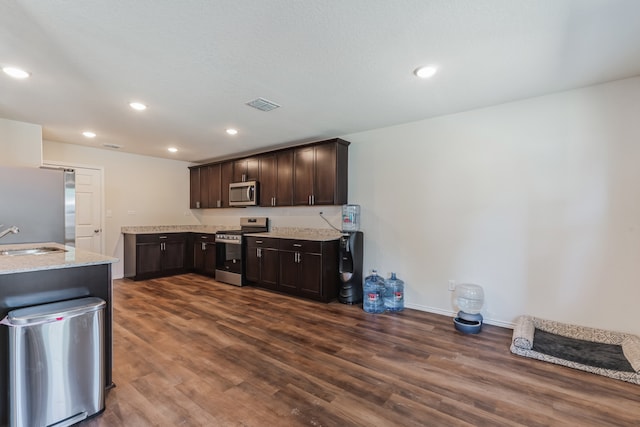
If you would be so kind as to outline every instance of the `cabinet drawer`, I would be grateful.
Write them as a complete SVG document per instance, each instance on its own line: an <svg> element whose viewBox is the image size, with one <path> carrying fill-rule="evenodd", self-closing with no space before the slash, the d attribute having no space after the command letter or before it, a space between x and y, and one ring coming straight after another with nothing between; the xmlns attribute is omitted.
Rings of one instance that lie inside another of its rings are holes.
<svg viewBox="0 0 640 427"><path fill-rule="evenodd" d="M321 253L321 246L322 242L318 241L303 240L281 239L280 242L280 249L283 250L303 252L312 253Z"/></svg>
<svg viewBox="0 0 640 427"><path fill-rule="evenodd" d="M213 243L215 242L215 234L195 234L194 237L194 243L202 242Z"/></svg>
<svg viewBox="0 0 640 427"><path fill-rule="evenodd" d="M268 248L275 249L279 249L279 239L275 238L264 238L251 236L247 236L247 246L252 246Z"/></svg>
<svg viewBox="0 0 640 427"><path fill-rule="evenodd" d="M173 242L178 242L186 240L186 235L183 233L160 233L156 234L140 234L136 235L136 243L150 243Z"/></svg>

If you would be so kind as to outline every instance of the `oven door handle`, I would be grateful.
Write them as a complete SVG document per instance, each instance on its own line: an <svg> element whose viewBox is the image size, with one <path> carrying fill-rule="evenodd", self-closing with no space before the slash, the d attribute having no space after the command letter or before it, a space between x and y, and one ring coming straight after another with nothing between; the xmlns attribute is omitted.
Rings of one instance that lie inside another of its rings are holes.
<svg viewBox="0 0 640 427"><path fill-rule="evenodd" d="M251 185L247 187L247 201L253 201L254 186L252 185Z"/></svg>

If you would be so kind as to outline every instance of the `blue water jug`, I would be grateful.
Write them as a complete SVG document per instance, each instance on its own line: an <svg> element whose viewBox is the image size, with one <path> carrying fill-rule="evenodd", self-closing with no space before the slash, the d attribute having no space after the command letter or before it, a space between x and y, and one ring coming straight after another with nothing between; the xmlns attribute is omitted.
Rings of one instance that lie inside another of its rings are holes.
<svg viewBox="0 0 640 427"><path fill-rule="evenodd" d="M384 301L383 301L385 289L385 282L383 278L377 274L377 270L372 270L372 275L365 277L363 288L363 311L370 313L383 313L385 310Z"/></svg>
<svg viewBox="0 0 640 427"><path fill-rule="evenodd" d="M385 281L384 305L386 310L392 312L398 312L404 310L404 281L396 278L396 273L391 273L391 277Z"/></svg>

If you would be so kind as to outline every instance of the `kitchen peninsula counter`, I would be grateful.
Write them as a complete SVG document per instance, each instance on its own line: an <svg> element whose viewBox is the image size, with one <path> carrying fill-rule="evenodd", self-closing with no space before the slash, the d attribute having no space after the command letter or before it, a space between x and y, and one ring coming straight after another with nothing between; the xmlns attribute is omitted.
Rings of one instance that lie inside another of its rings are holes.
<svg viewBox="0 0 640 427"><path fill-rule="evenodd" d="M0 275L42 270L46 270L77 267L91 265L116 263L119 259L77 249L73 247L55 243L29 243L25 244L14 244L0 245L0 252L8 250L37 248L44 247L53 247L65 250L64 251L37 255L0 255Z"/></svg>
<svg viewBox="0 0 640 427"><path fill-rule="evenodd" d="M113 386L112 375L112 263L117 262L115 258L76 249L72 247L54 243L31 243L27 244L10 244L0 245L0 251L49 247L64 249L65 251L40 254L0 255L0 319L4 318L10 311L21 308L91 296L100 298L106 302L104 314L104 368L105 384L108 389ZM0 426L8 425L9 362L8 327L0 325Z"/></svg>

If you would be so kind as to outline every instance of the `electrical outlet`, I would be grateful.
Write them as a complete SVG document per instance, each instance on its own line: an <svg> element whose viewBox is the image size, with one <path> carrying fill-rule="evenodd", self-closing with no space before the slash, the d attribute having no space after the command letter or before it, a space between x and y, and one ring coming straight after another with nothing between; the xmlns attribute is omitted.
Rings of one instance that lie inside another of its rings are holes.
<svg viewBox="0 0 640 427"><path fill-rule="evenodd" d="M448 282L448 290L451 291L455 291L456 284L455 280L451 279Z"/></svg>

